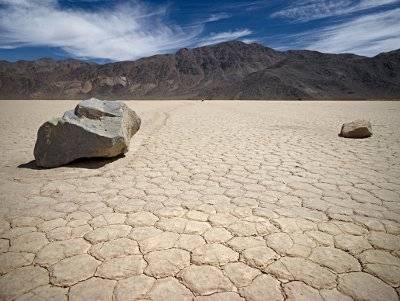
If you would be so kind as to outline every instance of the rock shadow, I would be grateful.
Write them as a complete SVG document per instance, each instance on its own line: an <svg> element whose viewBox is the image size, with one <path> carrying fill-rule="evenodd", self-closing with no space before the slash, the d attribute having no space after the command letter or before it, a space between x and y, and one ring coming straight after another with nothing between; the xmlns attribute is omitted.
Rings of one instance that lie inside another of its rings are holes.
<svg viewBox="0 0 400 301"><path fill-rule="evenodd" d="M56 169L62 167L74 168L89 169L97 169L102 167L115 161L125 157L125 155L121 155L116 157L110 158L82 158L72 161L73 162L61 166L50 168L37 167L35 160L30 161L26 163L21 164L17 166L18 168L36 170L41 170Z"/></svg>

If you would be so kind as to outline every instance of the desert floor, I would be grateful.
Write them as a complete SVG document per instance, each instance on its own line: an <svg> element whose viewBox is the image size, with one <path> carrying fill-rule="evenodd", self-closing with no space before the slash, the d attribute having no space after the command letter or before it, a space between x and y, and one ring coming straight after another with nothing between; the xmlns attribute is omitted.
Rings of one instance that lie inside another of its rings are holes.
<svg viewBox="0 0 400 301"><path fill-rule="evenodd" d="M127 102L143 119L142 128L133 138L130 151L125 157L112 161L95 160L49 170L35 169L32 154L38 128L44 121L74 107L74 101L0 101L0 300L182 300L386 300L398 300L400 281L400 102L179 102L171 101ZM361 141L337 137L341 124L358 118L370 119L373 125L374 136Z"/></svg>

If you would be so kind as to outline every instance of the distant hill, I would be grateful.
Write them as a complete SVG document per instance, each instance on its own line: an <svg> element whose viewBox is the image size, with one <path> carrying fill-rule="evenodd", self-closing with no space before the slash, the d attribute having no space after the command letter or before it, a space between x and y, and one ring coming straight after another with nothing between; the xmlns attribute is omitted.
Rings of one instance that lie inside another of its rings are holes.
<svg viewBox="0 0 400 301"><path fill-rule="evenodd" d="M42 59L35 61L20 61L13 63L0 60L0 99L80 99L94 97L109 99L292 99L400 99L400 50L384 53L371 58L349 54L327 54L311 51L277 51L255 43L249 44L235 41L191 49L184 48L173 54L158 55L133 61L99 64L76 60L62 60Z"/></svg>

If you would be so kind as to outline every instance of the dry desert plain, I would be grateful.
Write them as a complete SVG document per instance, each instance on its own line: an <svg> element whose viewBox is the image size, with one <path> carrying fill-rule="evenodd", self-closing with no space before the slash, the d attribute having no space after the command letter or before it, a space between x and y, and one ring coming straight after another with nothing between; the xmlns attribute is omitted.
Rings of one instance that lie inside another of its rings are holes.
<svg viewBox="0 0 400 301"><path fill-rule="evenodd" d="M132 101L126 103L142 117L142 128L131 140L131 150L122 158L110 161L94 160L48 170L34 168L32 153L38 127L48 119L74 107L75 101L0 101L0 300L118 300L248 300L385 300L399 300L400 272L400 102L260 102L218 101L197 102L183 101ZM355 140L337 137L341 124L359 118L370 119L375 134L369 139Z"/></svg>

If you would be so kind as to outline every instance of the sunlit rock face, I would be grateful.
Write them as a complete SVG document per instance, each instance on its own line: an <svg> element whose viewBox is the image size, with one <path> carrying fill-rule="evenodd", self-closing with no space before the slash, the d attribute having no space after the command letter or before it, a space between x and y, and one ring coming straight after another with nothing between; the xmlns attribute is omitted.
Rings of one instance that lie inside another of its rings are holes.
<svg viewBox="0 0 400 301"><path fill-rule="evenodd" d="M355 121L348 123L343 124L339 136L346 138L360 139L367 138L372 136L372 126L370 122L365 120L355 120Z"/></svg>
<svg viewBox="0 0 400 301"><path fill-rule="evenodd" d="M34 151L37 166L49 168L60 166L81 158L105 157L108 158L117 156L127 152L131 138L140 128L141 121L135 112L128 108L124 103L111 101L105 101L92 98L81 102L76 106L75 110L71 110L64 113L63 117L50 120L43 124L39 129L36 143Z"/></svg>

